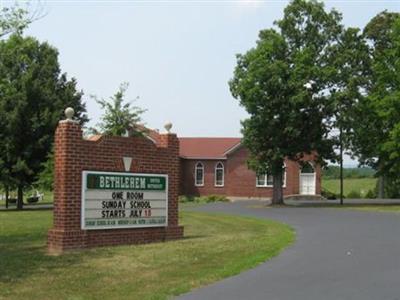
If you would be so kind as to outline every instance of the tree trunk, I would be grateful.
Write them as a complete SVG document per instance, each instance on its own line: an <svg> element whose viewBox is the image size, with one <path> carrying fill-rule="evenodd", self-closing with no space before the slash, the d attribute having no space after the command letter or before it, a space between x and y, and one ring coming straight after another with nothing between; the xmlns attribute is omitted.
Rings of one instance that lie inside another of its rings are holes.
<svg viewBox="0 0 400 300"><path fill-rule="evenodd" d="M339 137L340 145L340 204L343 205L343 142L342 138L343 132L342 127L340 127L340 133Z"/></svg>
<svg viewBox="0 0 400 300"><path fill-rule="evenodd" d="M281 170L280 172L276 172L276 173L273 177L273 190L272 205L282 205L284 204L283 197L283 173Z"/></svg>
<svg viewBox="0 0 400 300"><path fill-rule="evenodd" d="M385 194L384 187L385 187L384 176L382 175L378 177L378 198L381 199L385 198Z"/></svg>
<svg viewBox="0 0 400 300"><path fill-rule="evenodd" d="M5 198L6 209L8 209L9 201L9 188L7 184L5 187L5 194L6 200Z"/></svg>
<svg viewBox="0 0 400 300"><path fill-rule="evenodd" d="M23 190L22 186L18 186L17 199L17 209L19 210L23 209Z"/></svg>

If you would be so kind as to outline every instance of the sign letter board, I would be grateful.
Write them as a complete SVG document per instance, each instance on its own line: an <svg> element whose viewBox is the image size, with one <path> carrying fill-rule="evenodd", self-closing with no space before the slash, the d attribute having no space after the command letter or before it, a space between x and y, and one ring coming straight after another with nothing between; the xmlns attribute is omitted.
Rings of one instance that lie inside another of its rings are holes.
<svg viewBox="0 0 400 300"><path fill-rule="evenodd" d="M99 229L136 228L151 227L163 227L168 225L168 175L106 172L86 171L82 171L82 198L81 227L86 230Z"/></svg>

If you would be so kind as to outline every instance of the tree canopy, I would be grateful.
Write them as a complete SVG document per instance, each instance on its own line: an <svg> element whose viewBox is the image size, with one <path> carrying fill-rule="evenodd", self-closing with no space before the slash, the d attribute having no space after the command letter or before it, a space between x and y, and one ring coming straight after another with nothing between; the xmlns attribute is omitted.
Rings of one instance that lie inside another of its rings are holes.
<svg viewBox="0 0 400 300"><path fill-rule="evenodd" d="M43 16L42 12L40 8L40 3L38 3L36 8L31 13L29 10L28 4L24 7L19 6L17 2L11 6L6 6L0 7L0 38L10 34L22 34L23 30L27 28L31 23Z"/></svg>
<svg viewBox="0 0 400 300"><path fill-rule="evenodd" d="M274 176L274 203L282 203L282 196L276 185L281 185L282 163L285 158L296 160L301 159L301 153L317 153L317 160L335 159L334 149L340 145L345 147L360 160L360 164L370 166L377 170L377 174L389 177L390 182L398 185L397 175L400 170L400 66L397 59L400 55L400 14L384 11L373 18L362 31L357 28L345 28L341 23L342 17L336 10L326 11L322 2L315 1L292 0L284 11L284 17L275 23L276 27L261 31L256 46L243 55L238 55L234 76L230 83L231 92L250 115L243 123L244 142L251 153L250 165L256 170L267 168ZM339 139L335 132L336 128L340 132Z"/></svg>
<svg viewBox="0 0 400 300"><path fill-rule="evenodd" d="M251 116L242 122L243 128L244 142L251 154L250 166L257 170L268 170L274 177L273 203L282 203L282 171L284 159L301 160L303 153L314 153L318 162L334 158L333 141L329 136L333 112L327 91L333 86L337 71L332 63L335 47L342 33L341 18L340 14L334 10L326 12L322 3L312 1L294 0L285 9L283 19L276 22L277 29L261 30L256 46L245 54L237 56L237 63L233 78L230 82L230 88L233 95Z"/></svg>
<svg viewBox="0 0 400 300"><path fill-rule="evenodd" d="M33 182L42 168L42 164L46 159L52 145L54 137L54 131L59 121L63 116L64 109L69 106L75 109L77 118L82 124L87 122L86 110L82 100L82 92L76 90L76 79L68 80L66 74L61 72L58 60L58 51L47 43L42 43L31 37L25 37L15 34L6 39L0 41L0 141L0 169L7 184L18 187L19 193L19 198L22 198L22 189ZM19 199L19 207L22 207L22 199Z"/></svg>
<svg viewBox="0 0 400 300"><path fill-rule="evenodd" d="M353 132L350 147L354 155L358 157L361 163L375 168L381 179L379 193L383 198L384 184L384 177L388 177L388 183L398 185L398 171L400 171L400 145L399 141L400 125L400 79L399 75L400 69L398 58L400 54L400 14L383 11L373 18L364 29L363 35L369 48L369 71L364 76L368 82L365 88L365 95L357 105L354 115Z"/></svg>
<svg viewBox="0 0 400 300"><path fill-rule="evenodd" d="M141 121L141 115L146 111L136 106L132 106L131 102L126 102L125 95L129 83L122 83L116 93L109 100L101 99L93 96L98 104L100 105L104 112L98 125L99 129L94 129L94 131L105 135L120 136L127 134L127 132L132 135L142 135L142 129L137 126Z"/></svg>

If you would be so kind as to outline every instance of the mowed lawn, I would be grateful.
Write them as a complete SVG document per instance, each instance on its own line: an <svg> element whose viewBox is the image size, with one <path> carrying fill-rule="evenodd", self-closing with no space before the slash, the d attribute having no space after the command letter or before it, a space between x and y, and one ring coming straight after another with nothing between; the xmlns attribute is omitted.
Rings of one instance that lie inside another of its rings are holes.
<svg viewBox="0 0 400 300"><path fill-rule="evenodd" d="M358 192L363 198L369 190L373 190L375 189L377 178L357 178L355 179L344 179L344 195L346 196L352 191ZM322 179L322 188L336 194L340 193L340 179Z"/></svg>
<svg viewBox="0 0 400 300"><path fill-rule="evenodd" d="M372 205L366 204L358 204L360 205L352 204L345 205L343 206L336 206L339 208L346 208L356 210L366 211L375 212L383 212L400 213L400 205L398 204L376 204Z"/></svg>
<svg viewBox="0 0 400 300"><path fill-rule="evenodd" d="M179 241L133 246L107 247L75 252L60 256L50 256L46 254L46 234L52 223L52 211L26 211L24 212L0 212L0 299L164 299L181 294L195 288L241 272L273 257L294 241L295 233L289 226L273 221L223 215L188 212L181 213L181 222L185 227L185 238Z"/></svg>

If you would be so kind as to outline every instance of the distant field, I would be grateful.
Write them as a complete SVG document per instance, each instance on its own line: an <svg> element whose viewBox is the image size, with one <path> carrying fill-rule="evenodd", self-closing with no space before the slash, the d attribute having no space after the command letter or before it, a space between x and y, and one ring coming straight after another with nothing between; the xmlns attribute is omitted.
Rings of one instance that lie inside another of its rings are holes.
<svg viewBox="0 0 400 300"><path fill-rule="evenodd" d="M359 192L363 198L369 190L374 190L376 185L376 178L361 178L359 179L344 179L344 195L346 196L352 191ZM338 194L340 193L340 179L322 179L322 185L323 189L327 190L333 193Z"/></svg>

